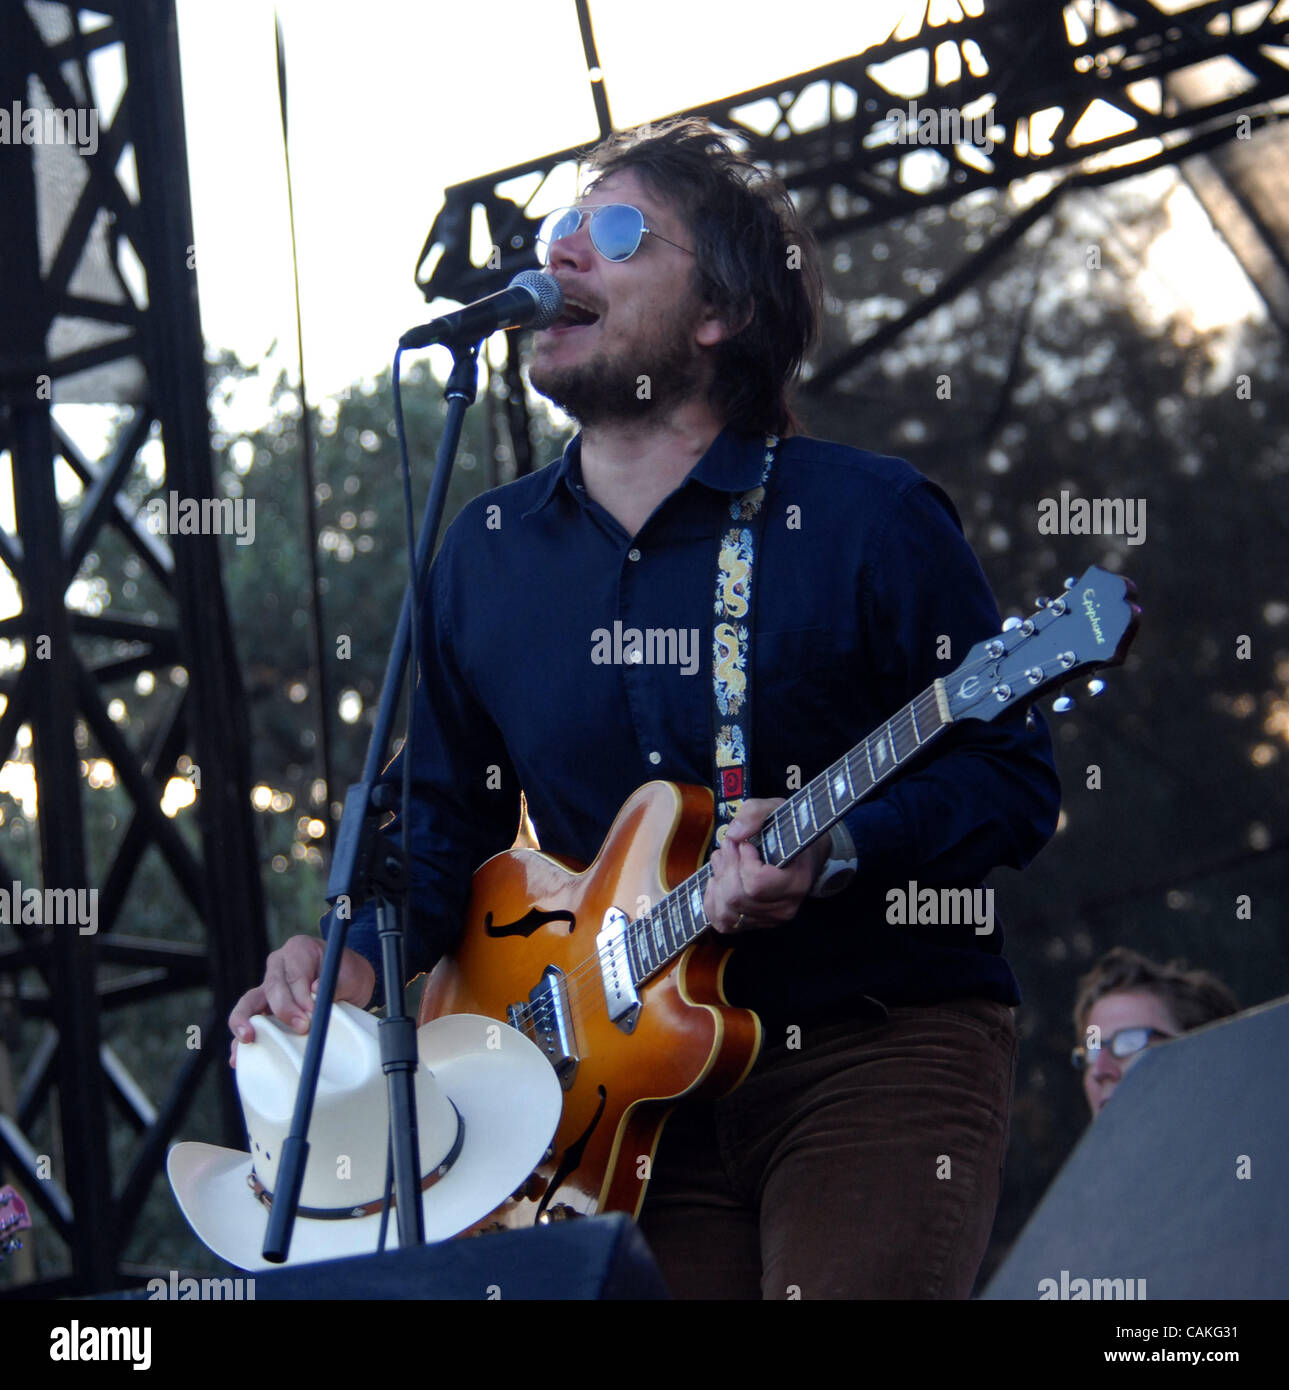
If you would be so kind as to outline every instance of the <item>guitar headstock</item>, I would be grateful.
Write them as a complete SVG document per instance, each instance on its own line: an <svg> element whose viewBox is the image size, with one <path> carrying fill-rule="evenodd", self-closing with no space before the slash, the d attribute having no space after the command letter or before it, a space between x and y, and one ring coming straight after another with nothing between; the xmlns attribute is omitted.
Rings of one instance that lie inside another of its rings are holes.
<svg viewBox="0 0 1289 1390"><path fill-rule="evenodd" d="M22 1243L17 1238L17 1232L31 1227L31 1220L25 1203L11 1186L0 1187L0 1261L6 1255L22 1248Z"/></svg>
<svg viewBox="0 0 1289 1390"><path fill-rule="evenodd" d="M1010 619L1000 635L973 645L965 661L944 682L952 720L970 718L991 720L1009 708L1026 705L1048 691L1096 669L1121 664L1136 633L1141 609L1131 601L1136 587L1125 578L1094 566L1066 585L1066 592L1054 601L1041 600L1034 614L1025 620Z"/></svg>

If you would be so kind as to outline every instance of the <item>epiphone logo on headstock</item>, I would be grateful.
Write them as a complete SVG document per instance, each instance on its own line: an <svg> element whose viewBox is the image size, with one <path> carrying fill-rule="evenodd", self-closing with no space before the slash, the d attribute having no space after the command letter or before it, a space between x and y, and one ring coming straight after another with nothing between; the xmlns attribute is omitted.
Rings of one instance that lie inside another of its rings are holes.
<svg viewBox="0 0 1289 1390"><path fill-rule="evenodd" d="M1089 586L1082 593L1083 606L1095 638L1098 645L1105 645L1105 640L1095 604L1095 590Z"/></svg>

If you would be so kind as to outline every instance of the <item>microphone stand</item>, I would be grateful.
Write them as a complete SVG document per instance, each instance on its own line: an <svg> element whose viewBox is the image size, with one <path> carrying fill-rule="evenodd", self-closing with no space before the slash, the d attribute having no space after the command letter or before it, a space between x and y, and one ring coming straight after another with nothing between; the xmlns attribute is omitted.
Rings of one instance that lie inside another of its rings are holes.
<svg viewBox="0 0 1289 1390"><path fill-rule="evenodd" d="M415 550L415 579L405 592L361 781L347 791L326 894L334 908L289 1136L282 1146L276 1187L262 1253L267 1262L281 1263L286 1260L308 1154L307 1136L344 945L353 912L370 898L376 900L387 1016L379 1025L380 1052L387 1081L392 1138L396 1217L400 1247L424 1244L424 1235L414 1077L417 1064L416 1024L405 1012L403 981L406 868L401 851L378 833L378 820L392 808L389 785L378 784L412 644L414 594L424 593L465 415L477 394L477 355L482 336L475 343L450 343L454 366L444 390L447 407L432 484ZM394 359L394 393L398 394L401 346ZM409 740L414 711L414 692L408 703ZM409 807L404 803L404 830L410 825ZM411 771L405 758L405 792Z"/></svg>

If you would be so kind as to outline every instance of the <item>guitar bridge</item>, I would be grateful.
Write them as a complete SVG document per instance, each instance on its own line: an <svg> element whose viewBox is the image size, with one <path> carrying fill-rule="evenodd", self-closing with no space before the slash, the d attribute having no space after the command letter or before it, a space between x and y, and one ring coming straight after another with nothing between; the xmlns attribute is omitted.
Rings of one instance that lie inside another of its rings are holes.
<svg viewBox="0 0 1289 1390"><path fill-rule="evenodd" d="M611 908L604 916L604 925L596 937L597 952L603 979L607 1010L610 1020L624 1032L629 1034L634 1031L641 1006L631 966L626 932L630 924L625 914L619 908Z"/></svg>
<svg viewBox="0 0 1289 1390"><path fill-rule="evenodd" d="M544 969L540 983L530 992L527 1004L513 1004L507 1007L507 1018L512 1027L529 1037L539 1047L555 1069L562 1089L567 1092L573 1086L580 1059L576 1053L563 971L551 964Z"/></svg>

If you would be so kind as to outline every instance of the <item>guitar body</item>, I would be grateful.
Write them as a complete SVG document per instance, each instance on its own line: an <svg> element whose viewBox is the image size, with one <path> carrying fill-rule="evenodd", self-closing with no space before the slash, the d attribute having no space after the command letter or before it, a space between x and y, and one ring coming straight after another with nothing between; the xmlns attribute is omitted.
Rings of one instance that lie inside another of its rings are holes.
<svg viewBox="0 0 1289 1390"><path fill-rule="evenodd" d="M522 1193L482 1223L483 1228L531 1226L535 1221L612 1211L638 1215L663 1122L681 1095L722 1095L743 1081L760 1051L761 1029L755 1013L728 1005L721 984L728 948L709 931L639 989L640 1007L630 1032L610 1018L595 939L615 906L634 920L699 867L712 830L712 796L704 789L654 781L638 789L622 807L593 865L582 871L532 848L516 847L486 862L475 875L462 947L437 965L425 987L417 1022L466 1011L512 1022L511 1006L525 1006L550 966L563 973L561 995L568 1002L567 1051L577 1059L572 1077L561 1076L565 1105L550 1153ZM520 1029L542 1045L528 1008Z"/></svg>

